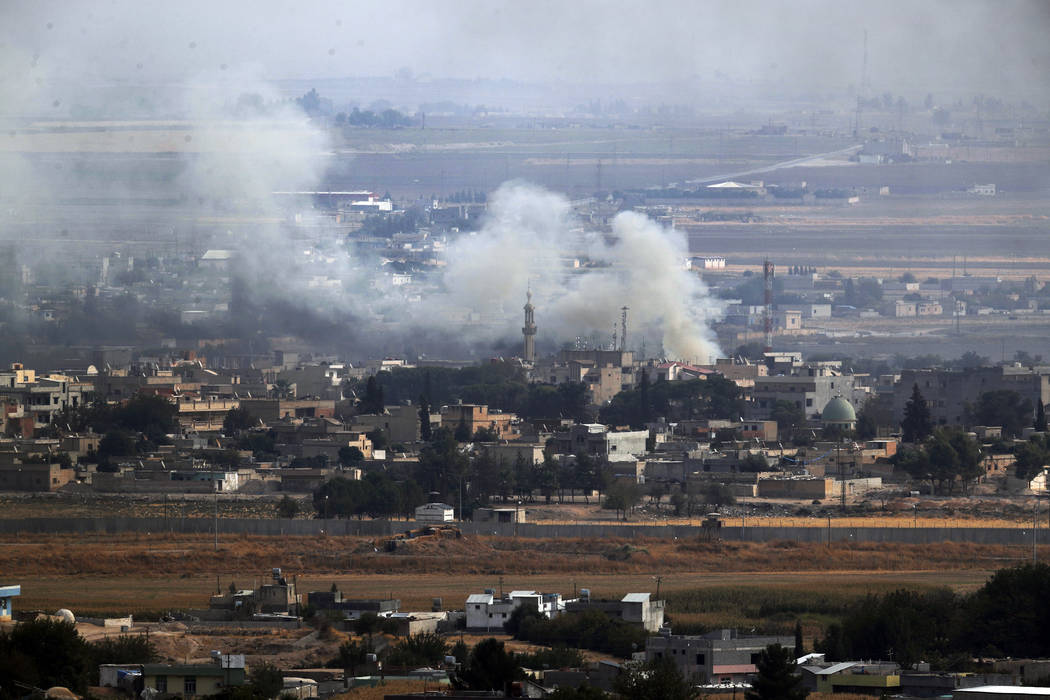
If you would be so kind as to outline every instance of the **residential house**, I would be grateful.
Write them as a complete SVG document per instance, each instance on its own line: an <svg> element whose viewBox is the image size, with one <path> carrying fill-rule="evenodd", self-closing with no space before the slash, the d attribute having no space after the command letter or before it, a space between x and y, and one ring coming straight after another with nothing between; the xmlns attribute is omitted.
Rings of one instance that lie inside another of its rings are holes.
<svg viewBox="0 0 1050 700"><path fill-rule="evenodd" d="M576 600L565 602L565 613L578 613L594 610L602 612L609 616L641 627L647 631L656 632L663 628L665 601L661 600L650 600L650 593L629 593L619 600L601 600L593 599L588 595Z"/></svg>
<svg viewBox="0 0 1050 700"><path fill-rule="evenodd" d="M471 594L466 601L466 626L467 630L501 631L513 612L521 605L530 605L541 615L548 618L554 617L566 610L566 604L562 599L560 594L544 594L529 590L518 590L512 591L501 598L496 596L494 591L489 590L481 594Z"/></svg>
<svg viewBox="0 0 1050 700"><path fill-rule="evenodd" d="M506 413L496 410L491 412L487 405L465 404L455 404L447 406L443 406L441 410L441 426L454 431L462 424L472 436L482 429L490 430L498 440L511 440L519 437L516 428L513 424L516 420L517 416L511 413Z"/></svg>
<svg viewBox="0 0 1050 700"><path fill-rule="evenodd" d="M646 453L646 442L649 437L649 432L645 430L635 431L611 431L607 426L600 424L579 424L571 426L568 430L556 433L552 436L551 449L553 453L569 455L584 453L608 459L611 455L626 455L641 456Z"/></svg>
<svg viewBox="0 0 1050 700"><path fill-rule="evenodd" d="M769 645L776 644L793 648L794 638L790 636L739 636L736 630L723 629L708 634L691 636L665 634L648 638L645 651L647 661L671 659L685 677L698 684L711 684L741 682L758 672L756 665L760 655Z"/></svg>

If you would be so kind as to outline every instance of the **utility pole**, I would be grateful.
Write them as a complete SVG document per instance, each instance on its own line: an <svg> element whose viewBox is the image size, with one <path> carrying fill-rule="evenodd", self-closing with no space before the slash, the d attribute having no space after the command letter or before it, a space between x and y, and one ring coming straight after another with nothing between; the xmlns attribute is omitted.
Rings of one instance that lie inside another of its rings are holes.
<svg viewBox="0 0 1050 700"><path fill-rule="evenodd" d="M627 347L627 314L629 307L625 305L621 309L621 322L620 349L621 352L626 351Z"/></svg>
<svg viewBox="0 0 1050 700"><path fill-rule="evenodd" d="M772 352L773 322L772 314L773 296L773 282L775 271L773 263L767 259L763 262L764 292L764 318L765 352Z"/></svg>
<svg viewBox="0 0 1050 700"><path fill-rule="evenodd" d="M214 516L214 549L217 553L218 547L218 485L216 482L215 487Z"/></svg>

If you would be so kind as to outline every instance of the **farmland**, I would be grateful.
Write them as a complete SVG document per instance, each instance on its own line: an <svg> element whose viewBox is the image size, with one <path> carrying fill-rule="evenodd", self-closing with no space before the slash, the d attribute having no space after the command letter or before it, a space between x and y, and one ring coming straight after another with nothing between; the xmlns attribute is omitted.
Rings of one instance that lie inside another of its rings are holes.
<svg viewBox="0 0 1050 700"><path fill-rule="evenodd" d="M656 590L654 576L662 575L661 594L730 587L758 591L806 592L819 582L823 596L834 590L853 596L898 587L946 585L968 591L982 584L990 571L1031 555L1017 547L958 545L861 545L828 547L784 542L770 544L677 542L658 540L623 541L559 540L546 541L488 538L422 541L393 553L376 551L372 541L359 538L315 537L276 538L242 537L220 543L217 551L210 536L104 535L95 537L33 536L0 545L0 568L11 581L22 584L21 608L48 610L61 607L92 613L157 613L177 608L205 606L207 595L233 581L246 586L277 565L298 578L302 590L326 589L336 582L347 597L400 597L404 609L429 609L433 597L442 597L453 608L470 593L486 588L530 588L571 594L573 588L590 588L596 596L616 596L634 590ZM706 624L717 619L752 619L756 612L729 599L721 609L688 606L689 621Z"/></svg>

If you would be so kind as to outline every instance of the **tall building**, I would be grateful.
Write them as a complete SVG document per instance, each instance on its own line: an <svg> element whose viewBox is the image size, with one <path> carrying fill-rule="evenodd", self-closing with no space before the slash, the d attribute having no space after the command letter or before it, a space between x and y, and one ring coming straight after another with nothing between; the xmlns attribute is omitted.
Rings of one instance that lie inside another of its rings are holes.
<svg viewBox="0 0 1050 700"><path fill-rule="evenodd" d="M535 363L535 336L537 328L534 319L534 307L531 302L531 289L527 293L527 302L524 307L525 317L525 323L522 329L523 335L523 361L527 364L531 365Z"/></svg>

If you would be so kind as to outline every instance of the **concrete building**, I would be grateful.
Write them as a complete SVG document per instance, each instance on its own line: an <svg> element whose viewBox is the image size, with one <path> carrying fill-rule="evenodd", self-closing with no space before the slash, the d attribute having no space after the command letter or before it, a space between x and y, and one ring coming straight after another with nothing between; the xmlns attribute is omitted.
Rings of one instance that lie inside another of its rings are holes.
<svg viewBox="0 0 1050 700"><path fill-rule="evenodd" d="M454 508L450 505L442 503L428 503L417 507L415 510L415 520L420 523L443 523L455 521L455 513Z"/></svg>
<svg viewBox="0 0 1050 700"><path fill-rule="evenodd" d="M442 407L441 412L441 426L455 431L461 423L465 425L471 437L481 428L492 431L499 440L510 440L515 439L519 436L513 424L517 417L515 414L498 411L490 411L487 405L463 404L455 404Z"/></svg>
<svg viewBox="0 0 1050 700"><path fill-rule="evenodd" d="M355 619L365 612L384 614L398 612L400 608L400 599L348 599L344 598L341 591L312 591L307 594L307 604L320 611L330 611L340 613L347 619Z"/></svg>
<svg viewBox="0 0 1050 700"><path fill-rule="evenodd" d="M777 401L785 401L804 411L808 418L818 419L823 408L838 394L853 400L855 384L853 375L843 374L826 367L805 366L795 369L789 374L756 378L753 393L753 401L749 410L750 418L761 420L770 418Z"/></svg>
<svg viewBox="0 0 1050 700"><path fill-rule="evenodd" d="M645 652L647 661L670 659L687 679L699 684L710 684L740 682L757 672L756 664L761 653L771 644L779 644L789 648L793 647L794 638L790 636L738 636L736 630L723 629L719 631L697 636L673 635L652 636L648 638Z"/></svg>
<svg viewBox="0 0 1050 700"><path fill-rule="evenodd" d="M0 459L0 491L39 492L46 492L55 491L76 479L76 472L74 468L48 463L44 464L24 463L16 458L9 461Z"/></svg>
<svg viewBox="0 0 1050 700"><path fill-rule="evenodd" d="M480 443L477 447L492 458L497 465L503 463L512 466L522 459L526 464L533 465L542 463L544 458L544 447L543 443L525 442L504 442L500 443Z"/></svg>
<svg viewBox="0 0 1050 700"><path fill-rule="evenodd" d="M499 599L493 591L468 596L466 603L466 626L468 630L501 631L515 609L522 605L528 605L547 618L553 617L565 610L565 603L559 594L544 594L529 590L515 590Z"/></svg>
<svg viewBox="0 0 1050 700"><path fill-rule="evenodd" d="M761 498L810 499L824 499L830 497L834 492L834 481L829 478L792 477L788 478L758 478L756 494Z"/></svg>
<svg viewBox="0 0 1050 700"><path fill-rule="evenodd" d="M364 414L355 416L352 420L352 426L356 429L368 432L377 429L382 429L391 443L395 444L399 443L406 444L417 442L421 439L420 407L407 402L406 404L386 406L383 414ZM435 430L441 426L441 413L430 413L429 418L431 429Z"/></svg>
<svg viewBox="0 0 1050 700"><path fill-rule="evenodd" d="M334 417L335 411L335 401L318 399L241 399L238 406L245 410L253 420L260 420L264 422L276 421L283 418Z"/></svg>
<svg viewBox="0 0 1050 700"><path fill-rule="evenodd" d="M650 632L657 632L663 627L664 617L665 601L661 600L655 601L650 599L650 593L629 593L619 600L601 600L593 599L588 596L572 601L565 602L565 610L567 614L584 612L594 610L600 611L613 618L639 626Z"/></svg>
<svg viewBox="0 0 1050 700"><path fill-rule="evenodd" d="M776 329L780 331L796 331L802 329L803 312L799 309L781 309L774 312L774 324Z"/></svg>
<svg viewBox="0 0 1050 700"><path fill-rule="evenodd" d="M577 424L564 431L556 433L552 436L551 449L555 454L573 455L583 453L608 458L612 455L624 455L643 456L646 451L646 442L649 436L648 431L610 431L608 427L601 424Z"/></svg>
<svg viewBox="0 0 1050 700"><path fill-rule="evenodd" d="M25 435L27 428L31 425L34 430L47 427L62 410L76 408L81 404L84 391L88 389L76 378L57 374L38 376L34 370L25 369L21 363L13 363L8 371L0 371L0 403L20 406L26 420L19 422L24 436L32 438L32 434Z"/></svg>
<svg viewBox="0 0 1050 700"><path fill-rule="evenodd" d="M215 695L225 687L245 685L246 681L246 672L243 655L221 655L213 664L144 664L139 667L143 688L154 689L160 696L178 695L186 699Z"/></svg>
<svg viewBox="0 0 1050 700"><path fill-rule="evenodd" d="M501 507L475 508L473 512L473 522L522 523L526 522L526 509L520 505L516 507Z"/></svg>
<svg viewBox="0 0 1050 700"><path fill-rule="evenodd" d="M13 611L12 600L15 597L20 596L20 585L5 585L0 587L0 621L7 621L11 620Z"/></svg>
<svg viewBox="0 0 1050 700"><path fill-rule="evenodd" d="M804 686L816 692L825 693L868 695L884 697L899 690L901 683L899 664L890 662L842 662L831 664L816 664L800 666Z"/></svg>
<svg viewBox="0 0 1050 700"><path fill-rule="evenodd" d="M964 370L926 369L901 371L900 379L894 387L893 402L894 415L899 419L903 419L905 405L912 395L913 388L916 384L930 411L931 417L935 424L959 425L964 421L963 411L965 404L975 404L982 393L1001 390L1014 391L1030 401L1033 407L1033 419L1036 402L1042 402L1045 406L1050 400L1050 367L1025 367L1017 365L1001 365L994 367L983 367Z"/></svg>

